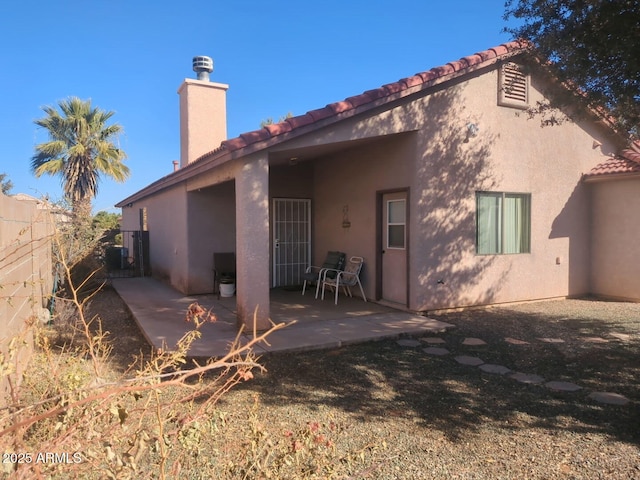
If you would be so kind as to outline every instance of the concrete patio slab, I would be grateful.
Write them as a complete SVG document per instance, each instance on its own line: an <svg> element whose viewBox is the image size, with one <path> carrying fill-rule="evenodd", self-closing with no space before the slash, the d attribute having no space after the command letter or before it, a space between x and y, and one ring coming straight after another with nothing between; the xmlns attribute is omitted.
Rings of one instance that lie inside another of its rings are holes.
<svg viewBox="0 0 640 480"><path fill-rule="evenodd" d="M317 349L321 349L336 348L341 346L340 340L330 332L324 331L321 327L314 325L307 326L306 328L297 328L293 325L270 334L265 341L258 343L258 346L266 352L285 351L301 351Z"/></svg>
<svg viewBox="0 0 640 480"><path fill-rule="evenodd" d="M273 289L270 298L270 317L275 324L286 323L286 327L273 333L255 349L256 353L334 348L350 344L397 337L401 335L420 335L445 331L454 325L417 315L392 309L372 302L364 302L358 298L341 297L337 306L331 299L320 300L311 295L302 296L301 292ZM135 278L112 279L112 285L127 305L148 342L156 348L174 349L180 338L194 326L184 320L188 306L195 302L218 317L215 322L202 325L201 329L202 337L191 345L190 356L219 357L227 354L237 334L235 297L217 299L214 295L185 296L155 278ZM253 331L242 333L240 340L245 345L252 337Z"/></svg>

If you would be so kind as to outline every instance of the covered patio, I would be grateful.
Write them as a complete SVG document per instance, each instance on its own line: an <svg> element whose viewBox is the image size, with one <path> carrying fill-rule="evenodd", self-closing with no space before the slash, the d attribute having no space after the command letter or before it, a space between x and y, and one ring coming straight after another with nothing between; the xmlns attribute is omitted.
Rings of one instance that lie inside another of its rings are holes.
<svg viewBox="0 0 640 480"><path fill-rule="evenodd" d="M408 335L423 335L427 333L441 332L454 326L453 325L418 315L393 309L357 298L340 297L338 305L334 305L333 298L315 299L313 290L302 297L300 290L270 289L270 318L275 323L287 323L287 327L272 333L268 338L268 343L260 343L254 351L258 354L280 351L297 351L340 347L345 345ZM211 294L187 296L154 278L148 277L112 279L112 285L127 305L147 341L156 349L174 348L178 340L193 326L185 321L186 310L192 302L197 302L204 308L213 312L217 318L217 322L205 324L201 329L202 337L194 342L190 351L191 357L220 357L228 353L230 345L236 338L238 330L237 324L236 297L220 298ZM245 332L238 339L244 344L252 338L253 332Z"/></svg>

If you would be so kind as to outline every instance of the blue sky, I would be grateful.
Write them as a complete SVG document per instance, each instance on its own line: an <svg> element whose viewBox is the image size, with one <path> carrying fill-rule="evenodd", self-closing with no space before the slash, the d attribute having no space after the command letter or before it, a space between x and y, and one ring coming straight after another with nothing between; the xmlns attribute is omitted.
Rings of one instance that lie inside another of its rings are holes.
<svg viewBox="0 0 640 480"><path fill-rule="evenodd" d="M177 89L185 78L196 78L191 68L192 56L207 55L215 59L211 81L230 84L227 94L228 138L259 128L260 122L269 117L276 119L290 111L296 115L511 40L503 31L504 0L360 0L324 1L184 0L5 0L0 5L0 86L3 100L0 112L1 141L0 173L6 173L15 186L11 192L58 199L62 196L59 178L45 177L36 179L29 170L35 144L48 140L45 133L34 125L34 120L43 116L42 107L72 96L92 100L93 105L116 112L112 120L124 126L121 146L127 153L131 176L124 185L105 179L100 184L93 210L117 211L112 205L172 171L172 160L179 160L179 118Z"/></svg>

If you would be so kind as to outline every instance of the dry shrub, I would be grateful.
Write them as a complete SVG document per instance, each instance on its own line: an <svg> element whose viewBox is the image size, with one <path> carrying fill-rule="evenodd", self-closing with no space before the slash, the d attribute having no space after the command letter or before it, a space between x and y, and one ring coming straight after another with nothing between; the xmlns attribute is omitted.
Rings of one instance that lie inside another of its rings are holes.
<svg viewBox="0 0 640 480"><path fill-rule="evenodd" d="M111 369L111 344L117 340L102 329L100 317L87 318L85 307L97 290L85 291L92 274L78 284L73 272L74 262L65 257L62 245L58 243L60 266L66 280L65 297L56 299L56 316L51 326L43 326L33 322L25 326L25 332L34 331L37 345L30 364L18 383L13 365L27 334L13 340L8 356L0 358L0 374L10 381L11 391L0 413L0 449L3 454L2 470L13 478L55 478L120 479L151 478L334 478L357 465L363 452L336 456L335 443L344 430L336 424L325 425L313 421L278 434L271 433L260 421L261 405L257 399L245 418L231 425L216 403L235 385L252 379L254 370L264 370L253 352L254 346L285 325L279 323L242 346L237 338L225 357L198 363L188 357L189 346L201 336L200 329L207 322L215 321L215 316L196 303L189 306L184 319L194 327L182 337L175 348L139 355L124 373Z"/></svg>

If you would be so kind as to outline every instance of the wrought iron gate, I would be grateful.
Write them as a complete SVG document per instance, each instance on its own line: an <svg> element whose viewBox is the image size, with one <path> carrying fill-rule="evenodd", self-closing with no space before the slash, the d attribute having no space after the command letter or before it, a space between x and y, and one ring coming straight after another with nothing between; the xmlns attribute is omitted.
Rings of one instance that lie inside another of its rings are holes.
<svg viewBox="0 0 640 480"><path fill-rule="evenodd" d="M302 275L310 264L311 250L311 199L273 199L273 287L302 285Z"/></svg>
<svg viewBox="0 0 640 480"><path fill-rule="evenodd" d="M105 247L105 264L108 272L111 277L142 277L151 275L149 248L149 231L120 231L120 234L116 236L117 240L113 245Z"/></svg>

